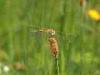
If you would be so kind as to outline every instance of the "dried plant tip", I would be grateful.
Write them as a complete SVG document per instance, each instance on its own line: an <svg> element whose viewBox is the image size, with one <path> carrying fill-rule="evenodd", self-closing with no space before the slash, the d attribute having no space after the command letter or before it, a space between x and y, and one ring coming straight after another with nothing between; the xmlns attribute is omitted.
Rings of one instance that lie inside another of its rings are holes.
<svg viewBox="0 0 100 75"><path fill-rule="evenodd" d="M26 69L25 65L18 62L19 63L15 63L13 66L13 68L17 69L15 70L24 71Z"/></svg>
<svg viewBox="0 0 100 75"><path fill-rule="evenodd" d="M86 0L80 0L80 6L85 6L86 4Z"/></svg>

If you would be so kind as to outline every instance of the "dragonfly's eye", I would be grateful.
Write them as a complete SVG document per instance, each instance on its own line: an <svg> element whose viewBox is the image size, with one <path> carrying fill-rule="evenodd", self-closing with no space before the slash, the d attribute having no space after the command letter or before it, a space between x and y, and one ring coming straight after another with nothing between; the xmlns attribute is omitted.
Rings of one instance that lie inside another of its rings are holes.
<svg viewBox="0 0 100 75"><path fill-rule="evenodd" d="M55 35L55 31L53 31L52 30L51 35Z"/></svg>
<svg viewBox="0 0 100 75"><path fill-rule="evenodd" d="M47 33L51 36L55 35L55 31L52 31Z"/></svg>

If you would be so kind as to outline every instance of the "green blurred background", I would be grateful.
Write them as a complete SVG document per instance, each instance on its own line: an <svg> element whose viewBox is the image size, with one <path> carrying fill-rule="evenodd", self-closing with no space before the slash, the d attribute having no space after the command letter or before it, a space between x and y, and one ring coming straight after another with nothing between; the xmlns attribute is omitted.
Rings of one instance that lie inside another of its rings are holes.
<svg viewBox="0 0 100 75"><path fill-rule="evenodd" d="M48 35L44 33L38 32L32 32L35 30L43 28L52 28L56 30L56 36L58 40L60 54L59 55L59 61L60 75L100 75L100 23L98 22L93 21L89 18L84 15L85 11L89 8L94 7L99 10L100 10L100 0L88 0L87 4L84 10L83 9L80 5L78 0L0 0L0 63L11 64L18 62L24 63L26 67L27 67L25 71L19 71L15 69L12 69L9 73L5 74L0 74L1 75L57 75L55 72L55 68L56 68L54 59L51 54L50 51L48 41Z"/></svg>

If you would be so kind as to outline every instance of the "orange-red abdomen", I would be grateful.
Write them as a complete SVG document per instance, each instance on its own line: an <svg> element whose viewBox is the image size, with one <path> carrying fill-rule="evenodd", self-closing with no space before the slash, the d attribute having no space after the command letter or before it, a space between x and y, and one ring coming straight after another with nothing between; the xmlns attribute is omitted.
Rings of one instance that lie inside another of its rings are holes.
<svg viewBox="0 0 100 75"><path fill-rule="evenodd" d="M58 54L58 45L57 41L55 37L51 37L50 36L49 41L51 52L55 58Z"/></svg>

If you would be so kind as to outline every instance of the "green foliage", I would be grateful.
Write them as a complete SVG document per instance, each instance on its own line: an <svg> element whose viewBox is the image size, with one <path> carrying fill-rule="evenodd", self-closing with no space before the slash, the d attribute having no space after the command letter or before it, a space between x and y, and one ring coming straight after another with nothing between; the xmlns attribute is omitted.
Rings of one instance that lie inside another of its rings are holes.
<svg viewBox="0 0 100 75"><path fill-rule="evenodd" d="M99 22L95 22L91 20L84 15L85 11L83 13L82 8L81 6L80 8L79 2L75 0L0 0L0 62L2 62L8 64L12 64L16 62L23 62L26 66L28 68L24 71L19 71L15 69L11 69L10 75L55 75L55 62L50 52L48 41L48 38L47 34L40 32L32 32L35 30L43 28L51 28L55 29L57 33L56 33L58 41L60 54L59 57L59 63L60 75L99 75L100 73L100 46L100 24ZM91 7L95 7L96 3L100 4L100 0L91 0L86 4L91 4L87 8ZM98 4L96 7L97 7L98 10Z"/></svg>

